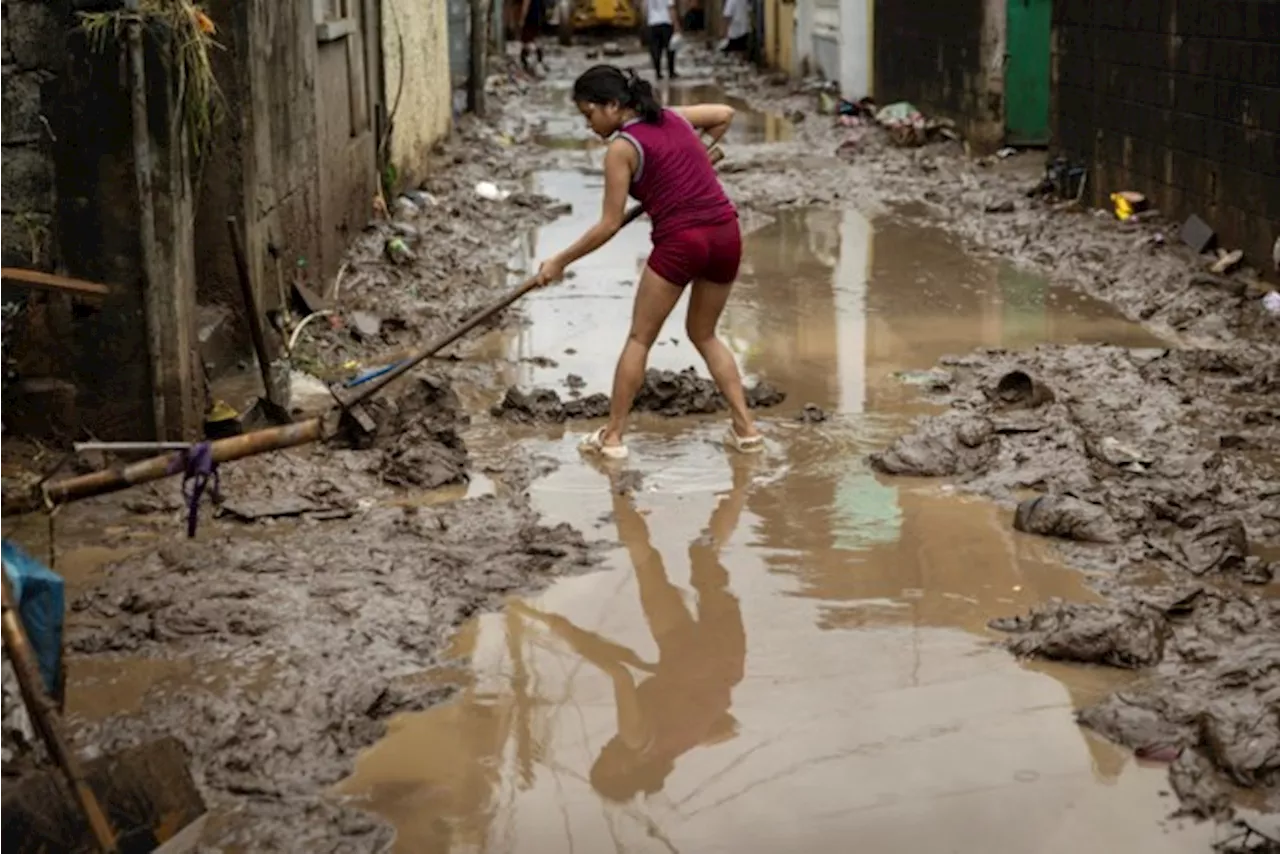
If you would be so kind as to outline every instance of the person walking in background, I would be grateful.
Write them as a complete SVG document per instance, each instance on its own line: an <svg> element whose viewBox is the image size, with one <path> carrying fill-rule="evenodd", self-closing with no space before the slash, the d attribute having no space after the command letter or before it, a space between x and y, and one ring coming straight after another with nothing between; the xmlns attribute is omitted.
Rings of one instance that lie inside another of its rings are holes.
<svg viewBox="0 0 1280 854"><path fill-rule="evenodd" d="M646 22L648 29L650 55L657 79L663 79L662 63L665 54L669 77L674 78L678 77L675 67L675 51L671 49L672 38L677 32L678 11L674 0L647 0L646 11Z"/></svg>
<svg viewBox="0 0 1280 854"><path fill-rule="evenodd" d="M722 50L726 53L747 53L750 30L751 6L750 0L726 0L723 10L725 25L724 41L722 43Z"/></svg>
<svg viewBox="0 0 1280 854"><path fill-rule="evenodd" d="M540 66L543 62L543 51L537 40L546 17L546 0L522 0L520 11L521 64L525 71L532 74L534 70L531 63L532 56Z"/></svg>

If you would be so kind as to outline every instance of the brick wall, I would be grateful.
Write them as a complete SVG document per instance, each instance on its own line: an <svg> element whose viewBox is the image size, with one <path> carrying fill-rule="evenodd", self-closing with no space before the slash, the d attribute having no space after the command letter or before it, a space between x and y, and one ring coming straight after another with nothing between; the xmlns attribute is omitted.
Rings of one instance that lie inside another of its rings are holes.
<svg viewBox="0 0 1280 854"><path fill-rule="evenodd" d="M873 94L879 104L908 100L927 113L955 119L964 135L979 151L998 146L1003 138L1003 77L1001 69L1004 46L1004 3L991 0L959 0L927 6L895 0L874 0L874 57Z"/></svg>
<svg viewBox="0 0 1280 854"><path fill-rule="evenodd" d="M1102 0L1057 0L1054 5L1055 140L1064 153L1082 160L1090 167L1089 191L1094 204L1105 205L1110 192L1126 189L1143 192L1155 207L1176 220L1195 212L1216 228L1221 245L1243 248L1252 263L1266 269L1275 237L1280 233L1280 3L1275 0L1133 0L1127 4Z"/></svg>

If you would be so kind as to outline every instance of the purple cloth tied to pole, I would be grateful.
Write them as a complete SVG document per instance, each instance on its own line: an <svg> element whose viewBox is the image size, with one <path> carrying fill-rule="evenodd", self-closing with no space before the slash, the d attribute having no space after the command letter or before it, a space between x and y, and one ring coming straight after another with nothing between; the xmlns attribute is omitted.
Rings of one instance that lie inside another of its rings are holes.
<svg viewBox="0 0 1280 854"><path fill-rule="evenodd" d="M216 503L221 501L219 476L216 463L213 458L212 443L207 441L196 444L185 450L177 452L167 468L168 475L183 473L183 494L186 501L188 513L188 521L187 525L188 537L194 537L197 529L199 504L204 492L212 479L211 496Z"/></svg>

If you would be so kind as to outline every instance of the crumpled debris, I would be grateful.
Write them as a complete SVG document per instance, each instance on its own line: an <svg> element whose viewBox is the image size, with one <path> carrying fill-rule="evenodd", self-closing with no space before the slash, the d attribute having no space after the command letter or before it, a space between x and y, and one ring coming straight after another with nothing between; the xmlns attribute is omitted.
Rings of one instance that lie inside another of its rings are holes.
<svg viewBox="0 0 1280 854"><path fill-rule="evenodd" d="M989 622L990 628L1015 635L1006 644L1015 655L1094 664L1104 664L1129 669L1153 666L1162 659L1169 630L1168 621L1158 610L1141 604L1125 607L1052 600L1023 616L995 619Z"/></svg>
<svg viewBox="0 0 1280 854"><path fill-rule="evenodd" d="M1114 522L1104 508L1068 495L1039 495L1019 502L1014 517L1014 528L1022 532L1092 543L1112 543L1118 539Z"/></svg>
<svg viewBox="0 0 1280 854"><path fill-rule="evenodd" d="M879 109L875 115L876 122L890 132L890 137L894 144L905 147L922 145L928 141L931 135L937 134L950 139L958 138L954 131L954 122L947 119L928 119L913 105L908 102L896 102Z"/></svg>
<svg viewBox="0 0 1280 854"><path fill-rule="evenodd" d="M1235 517L1211 519L1188 532L1180 532L1170 539L1148 537L1148 543L1160 553L1174 561L1192 575L1201 576L1212 573L1224 573L1243 572L1247 566L1249 549L1247 533L1241 520Z"/></svg>
<svg viewBox="0 0 1280 854"><path fill-rule="evenodd" d="M959 475L981 470L993 460L999 449L999 440L989 419L965 413L948 412L938 416L931 416L920 420L912 432L900 437L885 451L871 454L868 461L876 470L889 474L933 477Z"/></svg>
<svg viewBox="0 0 1280 854"><path fill-rule="evenodd" d="M632 411L648 412L670 417L694 414L708 414L723 411L728 407L713 381L699 376L693 367L678 372L648 369L644 383L636 397ZM565 401L553 389L535 389L526 392L512 387L491 410L492 416L525 423L554 422L603 417L609 412L609 397L599 393L582 398ZM746 389L747 404L753 408L765 408L777 405L785 399L785 394L763 381Z"/></svg>

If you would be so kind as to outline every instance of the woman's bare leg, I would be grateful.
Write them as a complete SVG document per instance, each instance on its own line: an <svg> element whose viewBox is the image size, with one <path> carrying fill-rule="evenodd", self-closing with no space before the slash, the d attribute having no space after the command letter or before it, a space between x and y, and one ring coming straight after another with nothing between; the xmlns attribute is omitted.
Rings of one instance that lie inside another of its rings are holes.
<svg viewBox="0 0 1280 854"><path fill-rule="evenodd" d="M634 399L643 383L649 352L667 318L679 299L682 289L661 277L646 266L639 282L634 305L631 329L616 368L610 405L610 416L602 438L603 445L620 445Z"/></svg>
<svg viewBox="0 0 1280 854"><path fill-rule="evenodd" d="M735 433L742 439L759 435L748 410L740 373L733 355L716 334L717 325L733 286L700 279L692 283L686 323L687 334L703 358L711 375L729 405Z"/></svg>

